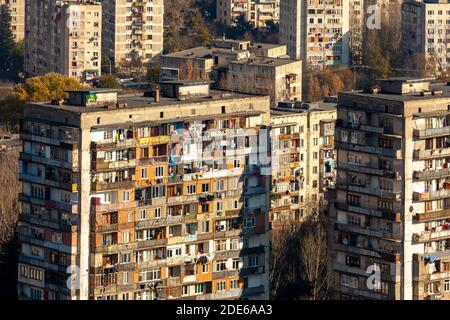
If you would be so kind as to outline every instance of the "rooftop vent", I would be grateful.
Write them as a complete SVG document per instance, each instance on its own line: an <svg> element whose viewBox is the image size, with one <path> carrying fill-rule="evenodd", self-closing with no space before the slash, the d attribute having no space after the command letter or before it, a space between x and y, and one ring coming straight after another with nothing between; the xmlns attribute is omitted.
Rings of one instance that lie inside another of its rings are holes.
<svg viewBox="0 0 450 320"><path fill-rule="evenodd" d="M443 94L443 90L433 90L432 93L432 95L439 95Z"/></svg>
<svg viewBox="0 0 450 320"><path fill-rule="evenodd" d="M422 91L421 93L420 91L420 96L427 96L432 95L432 92L430 91Z"/></svg>

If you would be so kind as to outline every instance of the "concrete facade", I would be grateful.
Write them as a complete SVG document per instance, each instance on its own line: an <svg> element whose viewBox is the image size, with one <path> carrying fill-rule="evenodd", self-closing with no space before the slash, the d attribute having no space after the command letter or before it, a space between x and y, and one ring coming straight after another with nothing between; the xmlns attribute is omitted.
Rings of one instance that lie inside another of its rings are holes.
<svg viewBox="0 0 450 320"><path fill-rule="evenodd" d="M279 22L280 0L217 0L217 7L216 12L217 16L217 20L229 26L234 25L234 21L239 15L244 14L249 22L255 27L265 27L268 21Z"/></svg>
<svg viewBox="0 0 450 320"><path fill-rule="evenodd" d="M320 68L331 65L347 65L349 62L349 1L328 1L286 0L281 2L280 13L280 43L287 45L288 53L292 59L300 59L304 61L305 65L314 68Z"/></svg>
<svg viewBox="0 0 450 320"><path fill-rule="evenodd" d="M26 12L25 61L24 67L26 76L39 76L51 72L56 72L84 81L89 80L100 75L101 71L101 38L102 30L101 26L102 8L100 2L88 1L83 2L73 1L41 0L37 1L26 1Z"/></svg>
<svg viewBox="0 0 450 320"><path fill-rule="evenodd" d="M157 90L144 95L119 96L112 90L74 91L63 105L44 103L29 104L26 108L21 137L24 147L20 160L20 178L23 183L20 241L22 250L19 259L19 274L18 293L22 299L94 299L98 300L195 299L269 299L269 203L270 175L265 175L265 164L259 165L258 152L266 154L268 150L263 143L255 143L255 137L269 139L264 127L269 124L269 97L195 89L190 98L160 96ZM68 267L75 274L74 287L67 287ZM211 148L224 134L225 144ZM189 91L187 84L183 92Z"/></svg>
<svg viewBox="0 0 450 320"><path fill-rule="evenodd" d="M10 9L11 19L11 29L16 41L21 41L24 39L25 31L24 24L25 26L25 0L0 0L0 5L6 5Z"/></svg>
<svg viewBox="0 0 450 320"><path fill-rule="evenodd" d="M430 79L393 78L381 81L381 87L375 88L370 92L347 92L339 94L337 123L335 136L337 153L337 192L334 206L330 208L332 223L332 250L333 286L337 299L394 299L399 300L422 299L444 299L449 288L445 283L450 280L446 265L450 250L449 216L447 204L449 195L447 183L448 175L448 116L450 100L450 88L446 85L430 85Z"/></svg>
<svg viewBox="0 0 450 320"><path fill-rule="evenodd" d="M422 1L405 1L402 5L402 47L411 57L421 59L430 70L435 70L438 72L448 70L450 61L450 55L449 51L450 45L447 35L450 29L450 2L442 0L426 0Z"/></svg>
<svg viewBox="0 0 450 320"><path fill-rule="evenodd" d="M300 222L307 217L310 206L319 205L324 199L326 191L334 189L335 179L334 127L337 114L334 103L320 103L308 104L309 109L300 109L287 103L283 108L281 103L278 108L271 110L272 144L272 179L271 202L271 214L270 218L273 230L281 230L291 227L289 222Z"/></svg>
<svg viewBox="0 0 450 320"><path fill-rule="evenodd" d="M123 60L131 60L133 51L146 64L161 54L163 49L163 25L164 5L163 0L140 0L136 1L120 0L108 0L102 1L103 11L103 28L104 32L103 43L103 51L105 55L109 57L113 66L118 67Z"/></svg>
<svg viewBox="0 0 450 320"><path fill-rule="evenodd" d="M214 40L209 46L193 48L183 51L162 56L160 61L161 67L161 79L193 80L212 80L215 88L251 94L269 95L271 99L271 104L274 108L278 101L293 100L301 100L302 94L302 63L298 60L286 59L286 46L269 44L253 43L246 41L228 40Z"/></svg>

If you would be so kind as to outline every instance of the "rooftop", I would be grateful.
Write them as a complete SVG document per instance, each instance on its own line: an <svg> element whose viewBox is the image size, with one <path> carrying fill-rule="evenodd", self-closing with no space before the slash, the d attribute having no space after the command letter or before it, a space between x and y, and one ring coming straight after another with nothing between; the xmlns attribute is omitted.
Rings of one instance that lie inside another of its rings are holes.
<svg viewBox="0 0 450 320"><path fill-rule="evenodd" d="M409 101L424 100L428 100L442 98L450 98L450 86L446 84L430 84L429 89L425 94L421 92L406 93L402 94L397 93L375 92L367 92L362 90L354 91L349 91L340 93L339 96L344 95L352 95L369 98L373 98L380 99L403 102Z"/></svg>
<svg viewBox="0 0 450 320"><path fill-rule="evenodd" d="M78 106L69 104L68 101L64 101L61 105L54 104L50 102L33 102L28 105L37 105L80 114L84 113L114 111L120 108L126 108L130 109L134 108L153 107L172 106L188 104L203 103L214 101L224 101L236 99L244 99L257 97L257 95L246 94L219 90L210 90L209 95L201 97L194 97L183 100L161 96L159 101L155 101L155 97L145 97L142 93L132 94L124 94L118 96L117 105L115 104L107 103L93 107ZM98 90L87 90L87 93L94 93Z"/></svg>
<svg viewBox="0 0 450 320"><path fill-rule="evenodd" d="M294 106L296 102L289 101L287 102L282 102L278 105L281 105L285 104L287 106L291 105L291 108L287 107L280 107L271 109L271 117L276 117L280 116L304 114L314 112L327 112L336 110L337 104L333 102L318 101L313 103L299 102L298 106ZM301 105L304 108L300 108Z"/></svg>
<svg viewBox="0 0 450 320"><path fill-rule="evenodd" d="M276 67L290 64L298 61L296 60L281 58L257 57L252 57L252 58L240 60L231 62L233 64L245 64L261 66L272 66Z"/></svg>

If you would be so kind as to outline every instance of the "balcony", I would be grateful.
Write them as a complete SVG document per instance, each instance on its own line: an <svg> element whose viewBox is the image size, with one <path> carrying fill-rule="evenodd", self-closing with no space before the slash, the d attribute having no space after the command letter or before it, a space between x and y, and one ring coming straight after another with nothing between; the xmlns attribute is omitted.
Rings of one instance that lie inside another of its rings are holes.
<svg viewBox="0 0 450 320"><path fill-rule="evenodd" d="M340 223L336 223L336 229L340 231L347 232L349 232L361 234L369 237L382 238L384 239L400 241L400 236L399 234L395 234L392 232L380 230L376 230L368 228L364 228L360 226L357 226L348 224Z"/></svg>
<svg viewBox="0 0 450 320"><path fill-rule="evenodd" d="M350 143L338 141L335 142L336 145L336 149L342 149L366 153L370 153L374 154L393 158L397 159L401 159L402 155L402 150L396 150L373 146L361 145Z"/></svg>
<svg viewBox="0 0 450 320"><path fill-rule="evenodd" d="M413 155L414 158L420 160L434 158L442 157L446 157L450 156L450 148L444 148L440 149L436 149L418 150L414 150Z"/></svg>
<svg viewBox="0 0 450 320"><path fill-rule="evenodd" d="M435 220L450 218L450 209L444 209L446 210L437 211L422 213L418 213L413 217L415 221L420 222L430 221Z"/></svg>
<svg viewBox="0 0 450 320"><path fill-rule="evenodd" d="M94 191L101 191L117 189L129 189L134 188L135 184L135 180L125 180L127 181L107 182L93 182L91 185L91 190Z"/></svg>
<svg viewBox="0 0 450 320"><path fill-rule="evenodd" d="M198 202L198 199L197 195L193 194L195 195L185 195L170 197L167 198L167 204L187 203Z"/></svg>
<svg viewBox="0 0 450 320"><path fill-rule="evenodd" d="M356 246L340 244L334 244L333 246L335 250L353 253L356 254L382 259L389 262L399 262L400 260L400 253L396 252L388 251L376 250L373 248L356 247Z"/></svg>
<svg viewBox="0 0 450 320"><path fill-rule="evenodd" d="M92 142L91 145L92 149L99 151L113 149L133 148L136 144L136 140L134 139L126 139L114 141L112 139L98 142Z"/></svg>
<svg viewBox="0 0 450 320"><path fill-rule="evenodd" d="M90 167L94 170L98 171L102 170L115 169L121 169L129 167L134 167L135 165L135 159L129 159L131 160L115 161L103 161L101 160L93 161Z"/></svg>
<svg viewBox="0 0 450 320"><path fill-rule="evenodd" d="M360 186L344 184L342 182L338 182L338 188L342 189L343 190L347 190L353 192L361 193L363 194L376 196L381 198L385 198L392 199L396 201L402 200L401 199L401 192L399 191L391 191L383 190L379 188L372 187Z"/></svg>
<svg viewBox="0 0 450 320"><path fill-rule="evenodd" d="M264 194L266 192L266 188L263 186L253 186L245 188L245 194L249 195L253 195Z"/></svg>
<svg viewBox="0 0 450 320"><path fill-rule="evenodd" d="M265 272L265 267L263 266L250 266L252 267L242 268L239 275L244 276L255 274L260 274Z"/></svg>
<svg viewBox="0 0 450 320"><path fill-rule="evenodd" d="M414 171L414 179L421 180L427 180L444 178L450 176L450 168L444 168L440 169L432 170L418 171Z"/></svg>
<svg viewBox="0 0 450 320"><path fill-rule="evenodd" d="M244 288L242 291L242 296L240 297L249 297L265 293L265 289L264 285L260 285L260 286L248 288Z"/></svg>
<svg viewBox="0 0 450 320"><path fill-rule="evenodd" d="M392 221L399 222L401 221L401 216L400 212L389 211L385 211L376 209L370 209L356 206L348 205L344 203L339 202L335 202L335 207L339 210L347 211L365 215L377 217Z"/></svg>
<svg viewBox="0 0 450 320"><path fill-rule="evenodd" d="M361 165L349 163L343 163L339 162L338 165L338 169L368 174L382 176L387 178L391 178L396 180L400 180L401 179L400 172L396 171L381 169L372 167L368 164L364 165Z"/></svg>
<svg viewBox="0 0 450 320"><path fill-rule="evenodd" d="M419 139L423 139L435 137L445 136L449 136L450 134L450 126L444 126L446 127L428 129L420 130L415 129L413 132L414 138Z"/></svg>
<svg viewBox="0 0 450 320"><path fill-rule="evenodd" d="M436 200L441 199L450 198L450 189L443 189L441 190L429 192L413 192L413 200L416 201L423 201Z"/></svg>
<svg viewBox="0 0 450 320"><path fill-rule="evenodd" d="M441 230L443 231L438 231L434 232L430 231L426 231L422 233L418 234L413 234L413 242L418 243L441 240L450 238L450 230Z"/></svg>
<svg viewBox="0 0 450 320"><path fill-rule="evenodd" d="M137 142L138 145L147 145L164 144L168 143L171 139L171 136L169 135L160 135L162 136L145 137L139 138Z"/></svg>

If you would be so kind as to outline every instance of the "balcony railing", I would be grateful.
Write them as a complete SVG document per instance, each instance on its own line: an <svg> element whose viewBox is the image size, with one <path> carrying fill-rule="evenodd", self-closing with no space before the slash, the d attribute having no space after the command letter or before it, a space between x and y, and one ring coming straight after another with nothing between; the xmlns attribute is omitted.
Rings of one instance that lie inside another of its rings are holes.
<svg viewBox="0 0 450 320"><path fill-rule="evenodd" d="M435 191L429 192L413 192L413 200L416 201L421 201L436 200L441 199L450 198L450 189L444 189L442 190Z"/></svg>
<svg viewBox="0 0 450 320"><path fill-rule="evenodd" d="M115 189L129 189L134 187L135 185L135 181L133 180L125 180L127 181L107 182L93 182L91 185L91 189L94 191L101 191Z"/></svg>
<svg viewBox="0 0 450 320"><path fill-rule="evenodd" d="M401 179L400 172L396 171L382 169L370 167L369 165L361 165L349 163L339 162L338 165L338 169L346 170L350 171L363 173L382 176L388 178L392 178L397 180Z"/></svg>
<svg viewBox="0 0 450 320"><path fill-rule="evenodd" d="M445 209L445 210L429 212L417 214L414 216L414 220L418 222L421 222L435 220L441 219L450 218L450 209Z"/></svg>
<svg viewBox="0 0 450 320"><path fill-rule="evenodd" d="M413 132L415 138L420 139L430 138L433 137L446 136L450 135L450 126L444 126L446 127L428 129L420 130L415 129Z"/></svg>
<svg viewBox="0 0 450 320"><path fill-rule="evenodd" d="M430 158L443 157L450 156L450 148L443 148L441 149L436 149L418 150L414 150L413 155L414 159L426 159Z"/></svg>
<svg viewBox="0 0 450 320"><path fill-rule="evenodd" d="M420 180L436 179L443 178L450 176L450 168L444 168L435 170L418 171L414 171L414 178Z"/></svg>
<svg viewBox="0 0 450 320"><path fill-rule="evenodd" d="M335 142L336 145L336 149L343 149L356 151L358 152L371 153L384 156L393 158L400 159L402 155L402 150L397 150L379 147L373 146L361 145L350 143L338 141Z"/></svg>
<svg viewBox="0 0 450 320"><path fill-rule="evenodd" d="M434 232L430 231L426 231L422 233L413 235L413 242L418 242L416 243L424 242L440 240L450 238L450 230L443 230L441 231Z"/></svg>

